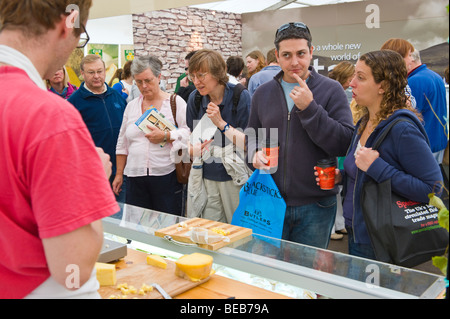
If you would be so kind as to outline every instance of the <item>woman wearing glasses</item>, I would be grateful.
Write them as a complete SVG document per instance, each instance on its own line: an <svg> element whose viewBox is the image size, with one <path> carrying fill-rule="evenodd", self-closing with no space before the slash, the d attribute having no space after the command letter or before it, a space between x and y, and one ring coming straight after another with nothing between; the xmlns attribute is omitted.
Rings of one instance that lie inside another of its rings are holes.
<svg viewBox="0 0 450 319"><path fill-rule="evenodd" d="M213 156L199 165L195 160L202 156L194 151L198 149L204 154L212 150L233 148L233 144L242 149L244 148L244 135L242 131L246 128L249 116L250 102L250 96L247 90L237 91L238 87L234 84L229 83L226 64L219 52L204 49L199 51L191 58L188 71L190 79L197 89L189 97L186 116L187 124L192 131L200 119L206 114L218 128L212 141L197 141L192 146L196 149L191 148L194 159L191 175L197 170L201 170L203 181L207 195L205 206L201 212L203 218L230 223L234 212L239 204L239 191L242 185L237 185L226 169L220 156ZM188 202L195 191L190 183L188 189ZM237 99L233 99L236 91ZM192 213L189 208L187 213Z"/></svg>
<svg viewBox="0 0 450 319"><path fill-rule="evenodd" d="M132 62L131 72L141 93L140 97L130 102L125 111L116 149L117 161L117 171L113 186L114 193L119 194L123 181L123 175L127 175L126 190L126 203L136 206L181 216L182 208L182 186L177 180L173 155L186 146L189 135L189 129L186 125L186 102L177 95L176 100L177 107L176 120L179 129L168 132L157 127L148 127L152 131L147 134L143 133L135 123L149 108L156 108L169 121L175 124L170 102L170 94L161 90L160 86L162 63L159 59L153 56L136 57Z"/></svg>

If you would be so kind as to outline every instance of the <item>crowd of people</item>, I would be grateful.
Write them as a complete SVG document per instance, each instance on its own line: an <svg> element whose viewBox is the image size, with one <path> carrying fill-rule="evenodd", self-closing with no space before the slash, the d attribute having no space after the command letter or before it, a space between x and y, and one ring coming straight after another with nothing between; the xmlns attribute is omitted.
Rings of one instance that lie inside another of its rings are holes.
<svg viewBox="0 0 450 319"><path fill-rule="evenodd" d="M364 181L371 179L380 182L391 178L393 190L413 201L428 202L428 196L443 179L440 166L448 140L445 118L447 111L444 80L420 62L420 57L412 44L402 39L389 39L380 50L363 54L356 63L342 62L327 76L321 75L311 65L314 50L311 31L303 22L287 23L275 30L274 48L265 55L259 51L250 52L244 61L242 57L231 57L226 62L219 52L206 49L191 52L185 57L186 71L177 81L176 112L172 110L171 95L160 87L163 62L154 55L140 56L125 65L120 82L111 87L105 83L105 64L98 55L88 55L81 61L81 71L84 81L78 89L69 83L64 65L74 47L84 47L89 39L85 26L92 0L73 0L81 11L66 12L66 1L56 1L60 7L28 8L28 2L14 1L0 3L0 117L2 121L0 148L3 155L0 159L0 245L4 257L0 263L0 296L38 298L45 296L87 297L97 294L92 271L103 237L100 219L107 216L121 217L116 201L176 215L195 215L229 224L239 203L239 191L253 171L270 169L267 157L259 144L262 134L269 139L275 127L280 157L277 168L272 176L287 205L282 239L326 249L335 230L349 235L349 254L375 259L363 218L359 194ZM318 185L314 169L318 161L326 158L340 158L342 165L337 168L336 188L323 191ZM143 133L134 123L151 107L177 126L177 130L167 131L155 126L149 126L150 133ZM177 179L175 158L179 150L185 151L192 162L191 179L185 188ZM207 140L193 141L190 137L198 122L207 116L217 129L213 137ZM66 264L77 264L81 269L81 289L63 290ZM383 145L377 150L371 150L372 143L388 124L398 118L409 119L394 127ZM74 28L68 21L80 21L80 28ZM32 248L32 253L23 253L24 246ZM352 93L350 99L346 91L350 86ZM335 225L338 216L343 222Z"/></svg>

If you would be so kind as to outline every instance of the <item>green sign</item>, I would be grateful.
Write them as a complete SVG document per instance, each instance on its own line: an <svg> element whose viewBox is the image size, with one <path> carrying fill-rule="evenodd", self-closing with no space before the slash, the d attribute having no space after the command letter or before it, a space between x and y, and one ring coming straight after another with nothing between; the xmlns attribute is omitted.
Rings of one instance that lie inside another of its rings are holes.
<svg viewBox="0 0 450 319"><path fill-rule="evenodd" d="M103 57L103 50L101 49L91 49L89 52L89 54L95 54L101 56L99 57Z"/></svg>
<svg viewBox="0 0 450 319"><path fill-rule="evenodd" d="M125 52L125 57L126 61L133 61L134 59L134 50L124 50Z"/></svg>

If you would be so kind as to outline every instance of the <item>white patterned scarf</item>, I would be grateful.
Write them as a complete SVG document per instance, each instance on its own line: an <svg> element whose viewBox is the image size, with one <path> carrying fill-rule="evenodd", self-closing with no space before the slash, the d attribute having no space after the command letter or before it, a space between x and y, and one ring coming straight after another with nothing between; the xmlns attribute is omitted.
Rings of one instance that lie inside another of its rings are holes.
<svg viewBox="0 0 450 319"><path fill-rule="evenodd" d="M20 52L12 48L5 45L0 45L0 62L19 68L25 71L32 81L39 87L45 90L47 89L40 75L35 67L29 59L29 58Z"/></svg>

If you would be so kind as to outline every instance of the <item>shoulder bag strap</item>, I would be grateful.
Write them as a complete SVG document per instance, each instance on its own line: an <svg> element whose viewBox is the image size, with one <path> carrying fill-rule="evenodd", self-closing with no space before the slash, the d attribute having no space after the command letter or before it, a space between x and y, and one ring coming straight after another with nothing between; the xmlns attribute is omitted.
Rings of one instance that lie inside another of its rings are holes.
<svg viewBox="0 0 450 319"><path fill-rule="evenodd" d="M384 140L394 125L395 125L400 122L404 121L408 121L409 120L402 118L398 118L400 119L397 119L388 124L387 126L381 133L377 138L373 144L371 148L374 150L377 150L378 148Z"/></svg>
<svg viewBox="0 0 450 319"><path fill-rule="evenodd" d="M176 118L176 94L172 94L170 98L170 102L173 116L176 128L177 127L178 127L177 121Z"/></svg>

